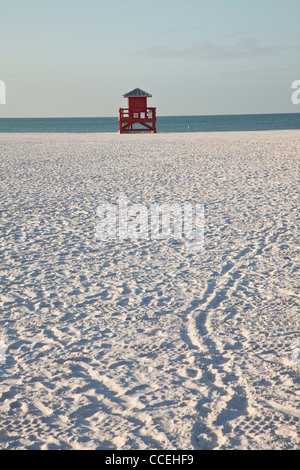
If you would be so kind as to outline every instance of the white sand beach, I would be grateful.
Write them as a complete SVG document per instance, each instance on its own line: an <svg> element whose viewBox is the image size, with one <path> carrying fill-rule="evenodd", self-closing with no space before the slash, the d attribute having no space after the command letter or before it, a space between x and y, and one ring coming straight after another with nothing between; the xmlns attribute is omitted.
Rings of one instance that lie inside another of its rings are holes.
<svg viewBox="0 0 300 470"><path fill-rule="evenodd" d="M300 131L262 131L255 132L141 134L137 135L101 134L0 134L1 194L1 292L0 341L2 345L0 368L0 449L120 449L194 449L199 450L218 449L299 449L299 382L300 362L298 230ZM116 204L122 194L133 204L180 203L192 202L205 205L204 247L200 250L188 251L184 240L121 239L99 240L95 235L97 205L104 203Z"/></svg>

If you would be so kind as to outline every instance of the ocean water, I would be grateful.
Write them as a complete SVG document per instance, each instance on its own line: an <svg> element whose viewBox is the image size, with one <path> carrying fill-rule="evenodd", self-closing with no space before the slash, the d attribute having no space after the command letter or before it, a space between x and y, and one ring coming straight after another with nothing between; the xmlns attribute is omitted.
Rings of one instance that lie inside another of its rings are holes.
<svg viewBox="0 0 300 470"><path fill-rule="evenodd" d="M292 113L288 114L264 114L200 116L157 116L157 132L161 133L172 132L205 132L228 131L249 131L291 129L300 129L300 113ZM107 132L118 133L118 121L117 117L96 117L88 118L0 118L0 133L99 133Z"/></svg>

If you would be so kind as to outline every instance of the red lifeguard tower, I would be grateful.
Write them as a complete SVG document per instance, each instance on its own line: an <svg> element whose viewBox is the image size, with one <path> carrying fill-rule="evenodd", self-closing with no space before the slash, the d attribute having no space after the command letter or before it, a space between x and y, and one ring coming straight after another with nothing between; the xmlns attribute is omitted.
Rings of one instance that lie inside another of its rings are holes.
<svg viewBox="0 0 300 470"><path fill-rule="evenodd" d="M156 107L147 107L147 98L153 96L139 88L135 88L135 89L123 95L124 98L128 98L128 108L119 108L119 133L146 132L156 133Z"/></svg>

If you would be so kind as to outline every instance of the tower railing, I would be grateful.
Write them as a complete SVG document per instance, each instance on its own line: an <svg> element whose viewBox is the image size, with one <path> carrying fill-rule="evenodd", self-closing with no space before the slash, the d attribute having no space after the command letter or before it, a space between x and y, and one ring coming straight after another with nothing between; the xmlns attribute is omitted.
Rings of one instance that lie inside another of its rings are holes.
<svg viewBox="0 0 300 470"><path fill-rule="evenodd" d="M119 120L127 119L140 121L141 119L152 120L156 118L156 108L154 107L149 107L145 108L119 108Z"/></svg>

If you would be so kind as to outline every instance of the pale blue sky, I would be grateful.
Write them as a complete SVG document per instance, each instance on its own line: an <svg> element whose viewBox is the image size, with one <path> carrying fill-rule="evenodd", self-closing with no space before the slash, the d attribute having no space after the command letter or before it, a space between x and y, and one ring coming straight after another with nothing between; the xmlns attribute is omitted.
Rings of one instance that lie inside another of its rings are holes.
<svg viewBox="0 0 300 470"><path fill-rule="evenodd" d="M159 115L188 115L299 112L299 108L291 103L291 82L300 78L300 55L299 0L184 0L152 0L148 2L135 0L9 0L0 4L0 80L5 81L7 89L7 105L0 105L0 117L34 117L117 116L118 106L127 106L122 95L137 86L153 94L148 105L156 106Z"/></svg>

